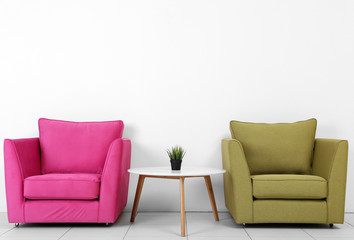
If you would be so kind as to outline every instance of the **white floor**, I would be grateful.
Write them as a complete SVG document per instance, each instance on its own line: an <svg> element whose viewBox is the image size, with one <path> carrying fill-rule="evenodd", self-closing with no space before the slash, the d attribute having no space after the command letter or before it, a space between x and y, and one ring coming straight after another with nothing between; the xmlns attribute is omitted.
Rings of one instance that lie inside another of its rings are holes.
<svg viewBox="0 0 354 240"><path fill-rule="evenodd" d="M276 240L286 239L288 240L307 239L332 240L330 239L345 240L354 240L354 214L346 214L345 219L345 224L341 225L335 225L332 229L327 225L307 225L303 224L299 225L275 224L247 225L237 225L228 213L222 212L219 213L220 221L215 223L212 213L199 213L191 212L186 214L186 230L187 236L184 238L180 237L180 215L176 212L139 212L134 223L130 225L130 212L122 214L119 218L116 223L108 227L102 224L22 224L17 228L12 224L7 223L7 218L6 213L0 213L0 240L5 239L9 239L18 240L22 239L37 240L55 240L59 239L63 240L98 239L103 240L107 239L121 240L119 239L130 240L146 239L149 240L163 240L187 239L196 240L258 240Z"/></svg>

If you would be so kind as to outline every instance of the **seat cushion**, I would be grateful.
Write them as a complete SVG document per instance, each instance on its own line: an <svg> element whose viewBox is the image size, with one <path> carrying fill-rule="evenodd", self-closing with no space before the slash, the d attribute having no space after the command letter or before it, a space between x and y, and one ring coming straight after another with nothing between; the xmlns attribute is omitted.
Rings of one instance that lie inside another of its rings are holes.
<svg viewBox="0 0 354 240"><path fill-rule="evenodd" d="M42 118L39 121L39 134L41 153L41 168L43 174L50 173L102 173L103 166L111 143L116 139L122 137L123 130L124 126L122 121L92 122L72 122L46 119Z"/></svg>
<svg viewBox="0 0 354 240"><path fill-rule="evenodd" d="M24 197L28 199L50 199L54 200L59 199L97 199L99 195L100 183L101 174L79 174L51 174L37 175L29 177L24 180Z"/></svg>
<svg viewBox="0 0 354 240"><path fill-rule="evenodd" d="M327 181L323 178L318 176L310 175L279 174L271 174L267 175L255 175L251 176L252 180L253 188L253 196L258 199L323 199L327 197Z"/></svg>
<svg viewBox="0 0 354 240"><path fill-rule="evenodd" d="M275 124L257 123L250 123L235 121L230 121L230 129L233 138L239 140L241 143L247 160L250 171L252 175L265 174L310 174L316 127L317 122L316 119L309 119L309 120L292 123L279 123Z"/></svg>

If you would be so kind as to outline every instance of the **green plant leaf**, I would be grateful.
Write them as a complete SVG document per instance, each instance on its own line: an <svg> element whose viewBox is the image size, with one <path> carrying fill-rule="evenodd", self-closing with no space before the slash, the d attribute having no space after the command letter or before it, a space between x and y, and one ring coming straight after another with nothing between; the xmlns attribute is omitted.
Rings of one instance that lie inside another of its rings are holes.
<svg viewBox="0 0 354 240"><path fill-rule="evenodd" d="M172 160L178 160L182 161L183 157L184 158L186 151L180 146L176 145L175 147L171 147L171 148L166 150L167 153L171 161Z"/></svg>

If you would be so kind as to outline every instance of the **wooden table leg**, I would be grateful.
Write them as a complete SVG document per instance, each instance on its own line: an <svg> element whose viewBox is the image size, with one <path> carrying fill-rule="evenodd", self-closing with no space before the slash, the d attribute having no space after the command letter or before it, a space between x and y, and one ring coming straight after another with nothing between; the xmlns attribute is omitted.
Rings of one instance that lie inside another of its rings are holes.
<svg viewBox="0 0 354 240"><path fill-rule="evenodd" d="M185 212L184 195L184 177L181 177L180 180L180 204L181 220L181 236L184 237L185 235Z"/></svg>
<svg viewBox="0 0 354 240"><path fill-rule="evenodd" d="M136 192L133 207L132 211L131 216L130 222L134 222L136 215L139 202L140 197L142 190L143 185L145 177L146 176L140 175L139 176Z"/></svg>
<svg viewBox="0 0 354 240"><path fill-rule="evenodd" d="M213 211L214 215L215 221L219 221L219 219L216 205L214 195L211 181L210 176L204 176L204 177L208 191L209 196Z"/></svg>

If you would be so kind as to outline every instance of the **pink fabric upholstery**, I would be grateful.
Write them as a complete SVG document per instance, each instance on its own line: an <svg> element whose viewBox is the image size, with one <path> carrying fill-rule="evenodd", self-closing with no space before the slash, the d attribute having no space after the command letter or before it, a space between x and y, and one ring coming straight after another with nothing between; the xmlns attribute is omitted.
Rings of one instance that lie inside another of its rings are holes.
<svg viewBox="0 0 354 240"><path fill-rule="evenodd" d="M24 217L24 204L25 200L23 194L23 181L25 177L40 174L40 159L39 138L31 138L29 139L19 139L15 140L5 139L4 144L4 152L5 174L6 195L8 215L9 222L13 222L20 223L25 222Z"/></svg>
<svg viewBox="0 0 354 240"><path fill-rule="evenodd" d="M129 139L122 139L123 121L83 123L78 123L44 119L39 119L40 138L5 140L4 145L5 175L8 218L11 223L44 222L114 222L126 205L129 180L129 174L127 170L130 166L131 143ZM62 197L67 198L89 197L94 199L76 200L38 199L26 199L25 196L35 198L51 197L56 198ZM99 184L99 176L101 176L101 181ZM80 183L79 179L84 181Z"/></svg>
<svg viewBox="0 0 354 240"><path fill-rule="evenodd" d="M43 118L39 120L39 135L41 150L41 166L43 174L50 173L78 173L82 172L87 173L101 173L103 168L106 156L110 145L114 139L121 138L124 126L122 121L94 122L71 122L46 119Z"/></svg>
<svg viewBox="0 0 354 240"><path fill-rule="evenodd" d="M97 215L98 217L98 208L99 202L95 200L90 201L86 200L26 200L25 205L25 222L29 223L32 222L48 223L61 222L98 222Z"/></svg>
<svg viewBox="0 0 354 240"><path fill-rule="evenodd" d="M51 200L60 199L97 199L99 195L100 180L101 176L100 174L46 174L42 175L37 175L29 177L24 180L24 197L27 199L53 199Z"/></svg>
<svg viewBox="0 0 354 240"><path fill-rule="evenodd" d="M100 192L99 222L113 222L119 215L125 207L127 202L129 181L129 176L128 169L130 168L131 148L131 143L129 139L116 139L111 145L107 157L106 163L103 171L101 180L102 180Z"/></svg>

